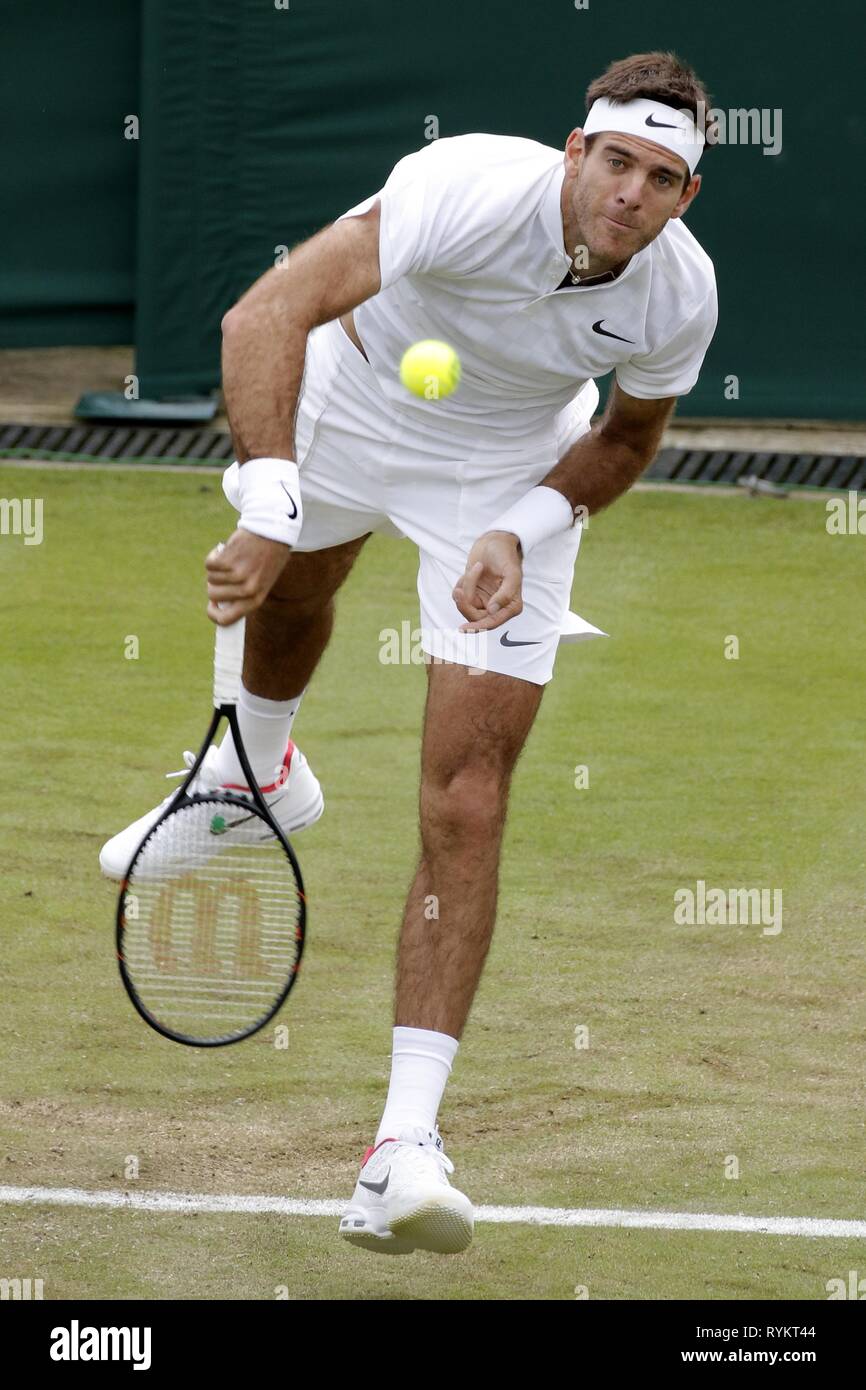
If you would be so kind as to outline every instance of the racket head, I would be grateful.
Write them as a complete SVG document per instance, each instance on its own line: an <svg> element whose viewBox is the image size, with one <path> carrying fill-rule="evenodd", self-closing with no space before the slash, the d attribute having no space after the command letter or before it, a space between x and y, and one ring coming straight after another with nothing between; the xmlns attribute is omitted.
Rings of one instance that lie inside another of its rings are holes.
<svg viewBox="0 0 866 1390"><path fill-rule="evenodd" d="M130 864L119 896L116 921L116 945L121 978L135 1008L150 1026L169 1039L189 1046L216 1047L241 1041L262 1029L283 1005L297 978L305 941L306 903L301 872L292 848L257 790L250 798L221 790L191 795L187 791L207 747L207 742L182 789L144 838Z"/></svg>

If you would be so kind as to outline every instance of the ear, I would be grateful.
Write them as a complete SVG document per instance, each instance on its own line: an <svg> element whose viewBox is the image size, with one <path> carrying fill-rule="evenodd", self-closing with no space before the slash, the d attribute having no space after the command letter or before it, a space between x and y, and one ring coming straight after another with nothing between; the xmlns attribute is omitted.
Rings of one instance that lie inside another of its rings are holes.
<svg viewBox="0 0 866 1390"><path fill-rule="evenodd" d="M581 128L576 128L571 131L566 142L565 151L565 162L567 166L574 166L576 162L584 153L584 136Z"/></svg>
<svg viewBox="0 0 866 1390"><path fill-rule="evenodd" d="M683 214L697 195L700 189L702 180L701 175L696 174L687 182L671 214L671 218L678 218Z"/></svg>

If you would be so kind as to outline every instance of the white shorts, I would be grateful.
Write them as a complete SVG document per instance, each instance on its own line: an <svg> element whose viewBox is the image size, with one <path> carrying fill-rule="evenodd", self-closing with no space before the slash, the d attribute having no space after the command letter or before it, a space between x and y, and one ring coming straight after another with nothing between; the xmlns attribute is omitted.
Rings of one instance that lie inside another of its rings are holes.
<svg viewBox="0 0 866 1390"><path fill-rule="evenodd" d="M556 439L532 454L498 451L488 429L475 447L465 436L451 438L435 419L435 405L419 420L411 409L402 414L384 395L372 367L336 320L311 331L296 422L296 455L300 473L303 524L295 549L308 552L335 546L371 532L410 539L419 549L420 643L429 656L542 684L550 680L559 641L594 635L598 630L568 612L575 560L582 535L579 525L533 548L523 566L523 612L505 626L480 634L459 633L465 619L452 599L453 586L464 573L469 549L495 518L547 474L572 442L589 429L599 392L592 381L558 417Z"/></svg>

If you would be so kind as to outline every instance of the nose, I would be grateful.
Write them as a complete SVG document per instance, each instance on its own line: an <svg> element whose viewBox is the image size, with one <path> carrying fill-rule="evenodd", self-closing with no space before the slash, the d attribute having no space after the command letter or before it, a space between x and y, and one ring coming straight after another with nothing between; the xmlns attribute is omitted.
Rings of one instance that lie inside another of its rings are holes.
<svg viewBox="0 0 866 1390"><path fill-rule="evenodd" d="M643 190L644 176L642 172L636 169L631 172L630 176L620 182L618 189L618 200L624 207L637 208L640 203Z"/></svg>

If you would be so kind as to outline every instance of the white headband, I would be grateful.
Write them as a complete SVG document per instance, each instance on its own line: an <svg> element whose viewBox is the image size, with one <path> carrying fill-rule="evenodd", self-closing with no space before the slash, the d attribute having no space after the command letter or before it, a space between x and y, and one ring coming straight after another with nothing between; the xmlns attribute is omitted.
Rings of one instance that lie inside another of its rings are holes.
<svg viewBox="0 0 866 1390"><path fill-rule="evenodd" d="M593 104L582 125L584 136L606 131L618 131L651 141L666 148L684 160L693 174L703 151L705 140L704 134L698 129L691 113L687 110L677 109L654 100L639 98L623 102L612 102L605 98L599 98Z"/></svg>

